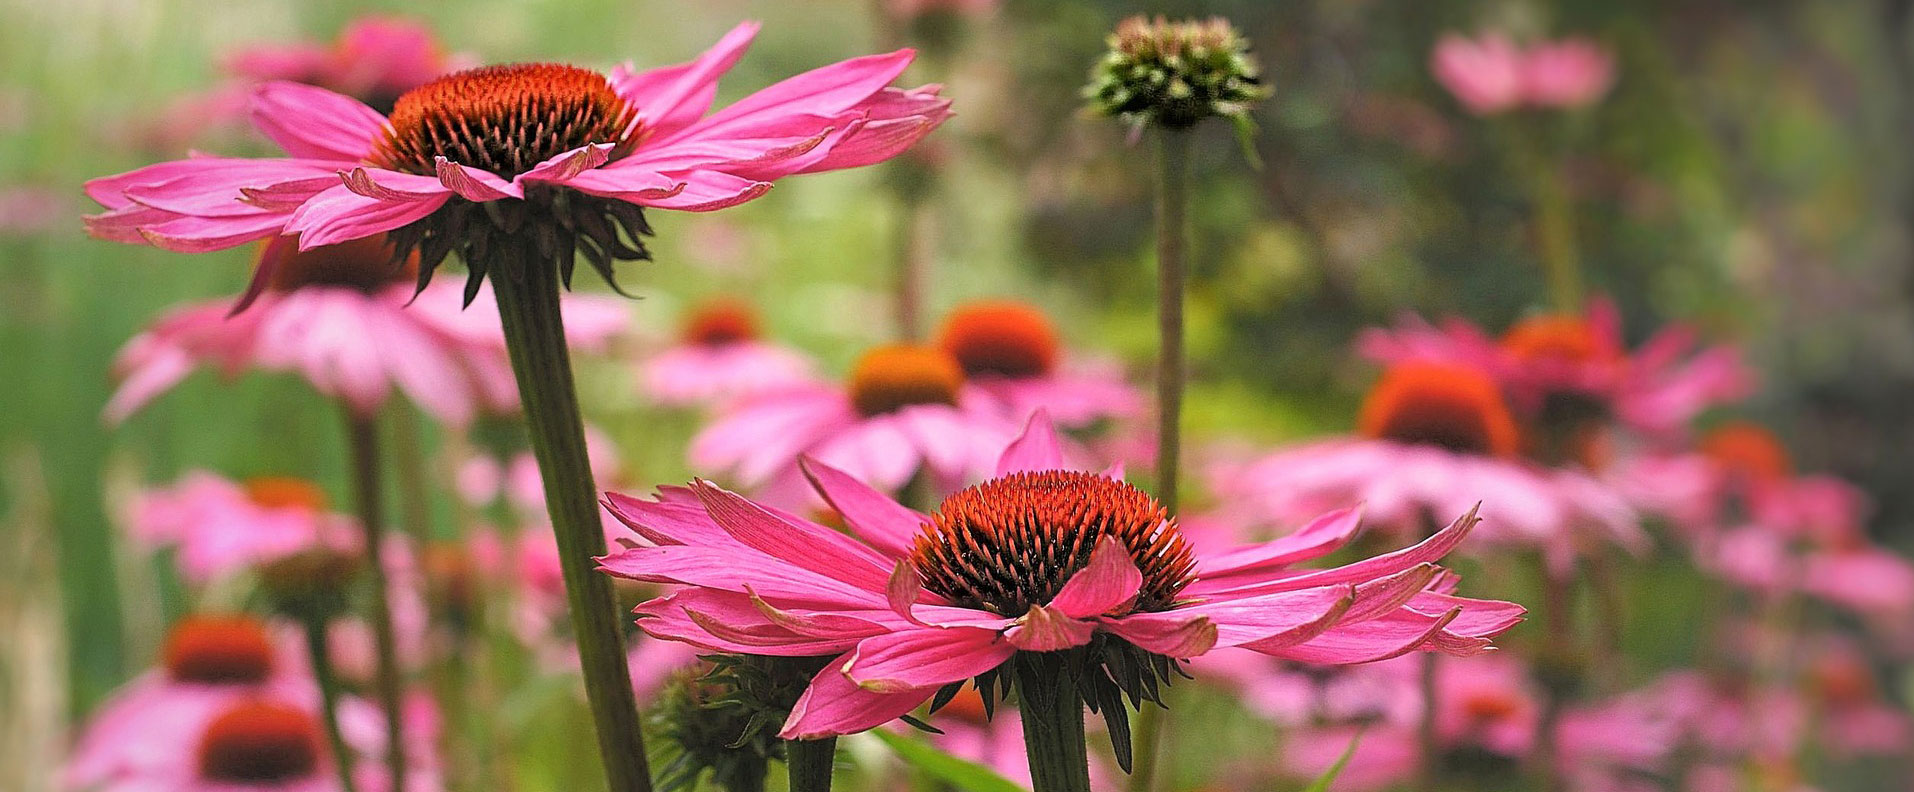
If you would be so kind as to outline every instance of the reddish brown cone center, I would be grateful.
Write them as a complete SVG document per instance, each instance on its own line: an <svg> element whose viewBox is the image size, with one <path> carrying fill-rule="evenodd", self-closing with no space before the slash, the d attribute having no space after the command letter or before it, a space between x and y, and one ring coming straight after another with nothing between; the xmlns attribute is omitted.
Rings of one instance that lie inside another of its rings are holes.
<svg viewBox="0 0 1914 792"><path fill-rule="evenodd" d="M1434 445L1458 452L1496 456L1513 456L1519 448L1518 428L1493 380L1469 367L1430 363L1405 363L1390 368L1365 398L1359 417L1359 432L1364 436L1406 443Z"/></svg>
<svg viewBox="0 0 1914 792"><path fill-rule="evenodd" d="M684 340L691 344L701 346L722 346L756 339L760 335L757 314L749 304L735 300L716 300L702 306L692 313L684 326Z"/></svg>
<svg viewBox="0 0 1914 792"><path fill-rule="evenodd" d="M1521 706L1520 702L1510 695L1486 692L1482 692L1467 696L1460 702L1462 710L1469 721L1477 723L1494 722L1503 720L1516 714Z"/></svg>
<svg viewBox="0 0 1914 792"><path fill-rule="evenodd" d="M271 641L263 625L255 619L243 616L199 616L187 618L173 627L163 647L162 654L168 676L175 681L205 684L249 684L261 682L271 675L274 661Z"/></svg>
<svg viewBox="0 0 1914 792"><path fill-rule="evenodd" d="M199 746L198 765L201 776L207 780L248 783L281 782L310 777L317 771L321 758L318 728L313 718L302 710L274 702L250 701L236 704L214 719L207 727Z"/></svg>
<svg viewBox="0 0 1914 792"><path fill-rule="evenodd" d="M935 348L909 345L890 345L871 349L854 365L849 382L849 393L852 403L860 414L869 417L894 411L907 406L926 404L954 405L964 381L963 370L948 353Z"/></svg>
<svg viewBox="0 0 1914 792"><path fill-rule="evenodd" d="M401 261L385 236L379 235L332 245L320 246L304 251L299 251L296 236L281 237L270 242L262 249L258 266L269 272L267 287L275 291L286 292L309 286L354 288L371 294L396 283L410 283L416 280L418 264L417 256L409 256Z"/></svg>
<svg viewBox="0 0 1914 792"><path fill-rule="evenodd" d="M249 500L260 507L270 509L297 509L309 511L323 511L329 502L323 490L311 481L294 477L268 476L247 479L243 484Z"/></svg>
<svg viewBox="0 0 1914 792"><path fill-rule="evenodd" d="M1013 301L977 302L958 309L947 318L940 332L938 345L956 358L968 375L991 375L1018 378L1043 376L1052 370L1058 356L1057 336L1048 318L1034 307Z"/></svg>
<svg viewBox="0 0 1914 792"><path fill-rule="evenodd" d="M1519 322L1507 332L1502 340L1502 347L1517 359L1527 362L1553 361L1575 363L1610 362L1614 354L1599 339L1595 330L1585 319L1572 316L1544 315L1530 317Z"/></svg>
<svg viewBox="0 0 1914 792"><path fill-rule="evenodd" d="M1133 609L1141 611L1168 610L1194 574L1193 552L1161 505L1153 498L1126 483L1093 474L1071 471L1019 472L958 491L943 502L915 539L911 560L925 588L960 603L1013 617L1054 598L1071 576L1086 566L1093 550L1105 536L1121 542L1144 578Z"/></svg>
<svg viewBox="0 0 1914 792"><path fill-rule="evenodd" d="M1768 484L1788 477L1792 471L1792 464L1787 450L1771 432L1760 426L1745 422L1731 422L1718 427L1707 434L1700 443L1702 454L1721 467L1728 475L1753 484Z"/></svg>
<svg viewBox="0 0 1914 792"><path fill-rule="evenodd" d="M592 144L614 144L613 158L628 152L637 143L636 108L627 104L601 73L563 64L539 63L491 66L450 74L400 95L390 116L390 131L369 159L371 165L423 175L436 174L436 157L508 178L524 173L547 159Z"/></svg>

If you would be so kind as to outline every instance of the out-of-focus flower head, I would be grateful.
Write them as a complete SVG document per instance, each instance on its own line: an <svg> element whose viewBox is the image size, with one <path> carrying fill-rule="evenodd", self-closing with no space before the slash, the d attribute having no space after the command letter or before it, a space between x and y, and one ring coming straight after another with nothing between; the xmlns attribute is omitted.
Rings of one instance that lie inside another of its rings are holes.
<svg viewBox="0 0 1914 792"><path fill-rule="evenodd" d="M792 505L805 501L808 489L798 468L799 457L809 456L877 487L894 493L919 474L938 492L948 492L988 474L1001 450L1016 434L1017 426L987 394L967 385L961 365L945 351L929 346L889 345L870 349L858 360L845 384L812 384L771 391L741 401L717 415L692 441L689 458L694 467L707 471L730 471L744 486L765 487L764 497Z"/></svg>
<svg viewBox="0 0 1914 792"><path fill-rule="evenodd" d="M1472 39L1453 33L1442 35L1431 52L1430 73L1472 114L1490 115L1522 107L1571 108L1592 104L1606 94L1614 79L1613 55L1591 40L1579 37L1537 42L1523 49L1502 32L1488 32Z"/></svg>
<svg viewBox="0 0 1914 792"><path fill-rule="evenodd" d="M1108 39L1109 52L1097 63L1085 92L1093 111L1122 119L1139 129L1151 125L1183 130L1211 117L1222 117L1240 124L1247 123L1250 106L1271 94L1261 82L1259 66L1249 52L1249 42L1224 18L1171 21L1163 17L1134 16L1123 20Z"/></svg>
<svg viewBox="0 0 1914 792"><path fill-rule="evenodd" d="M1005 414L1018 422L1042 408L1061 426L1080 429L1104 420L1132 417L1142 412L1144 398L1110 366L1068 367L1061 341L1049 317L1032 305L1010 300L987 300L960 305L947 316L938 334L937 345L956 359L971 384L1000 403Z"/></svg>
<svg viewBox="0 0 1914 792"><path fill-rule="evenodd" d="M430 28L413 20L395 17L367 16L350 21L331 44L308 42L255 45L236 52L225 62L226 71L247 84L288 81L313 85L356 98L383 112L389 112L400 95L441 75L478 65L473 56L447 53Z"/></svg>
<svg viewBox="0 0 1914 792"><path fill-rule="evenodd" d="M757 312L749 303L735 299L714 299L694 308L685 318L680 342L640 363L640 385L653 402L670 407L709 407L815 380L813 360L799 351L764 339Z"/></svg>
<svg viewBox="0 0 1914 792"><path fill-rule="evenodd" d="M1357 435L1311 443L1273 453L1246 464L1221 463L1212 467L1212 484L1226 507L1216 515L1223 523L1253 528L1258 519L1298 519L1328 504L1362 502L1370 519L1401 539L1422 536L1434 530L1433 517L1480 503L1484 522L1479 537L1491 545L1540 549L1561 569L1580 555L1610 544L1641 551L1647 545L1636 515L1617 491L1578 471L1547 468L1518 457L1522 435L1494 380L1478 368L1453 362L1410 359L1391 365L1363 401Z"/></svg>
<svg viewBox="0 0 1914 792"><path fill-rule="evenodd" d="M262 477L239 483L207 471L193 471L169 486L147 490L134 498L123 519L134 542L149 549L171 548L182 576L196 584L207 584L241 571L316 550L339 555L357 555L359 533L350 519L328 510L325 493L309 481L284 477Z"/></svg>
<svg viewBox="0 0 1914 792"><path fill-rule="evenodd" d="M277 237L262 248L252 284L236 303L225 299L189 304L170 311L123 347L114 364L120 385L104 411L109 422L122 421L202 366L232 377L253 369L298 373L320 393L339 399L365 415L377 412L396 389L439 420L461 427L483 412L512 412L518 408L517 391L494 310L461 310L462 294L451 284L414 288L417 272L415 257L394 264L392 245L381 236L301 250L293 237ZM585 351L602 347L624 328L625 309L610 297L567 296L564 307L569 341ZM469 299L490 303L489 289L482 289Z"/></svg>

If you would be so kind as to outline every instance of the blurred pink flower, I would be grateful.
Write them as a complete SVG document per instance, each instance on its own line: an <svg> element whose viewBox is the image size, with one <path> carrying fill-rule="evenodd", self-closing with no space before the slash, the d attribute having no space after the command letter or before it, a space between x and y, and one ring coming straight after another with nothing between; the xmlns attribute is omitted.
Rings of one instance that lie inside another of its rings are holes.
<svg viewBox="0 0 1914 792"><path fill-rule="evenodd" d="M1277 452L1244 465L1218 464L1211 469L1212 485L1228 508L1216 515L1225 524L1253 527L1259 519L1296 520L1332 504L1363 503L1368 517L1401 540L1426 535L1435 516L1467 510L1480 503L1483 523L1478 537L1490 545L1532 548L1542 551L1558 569L1565 569L1579 555L1612 544L1640 552L1648 543L1633 509L1611 488L1580 472L1546 468L1513 456L1520 438L1495 384L1478 370L1467 366L1413 361L1392 365L1364 401L1358 437L1327 440Z"/></svg>
<svg viewBox="0 0 1914 792"><path fill-rule="evenodd" d="M287 158L251 159L210 156L167 162L87 183L87 193L109 211L88 218L88 229L99 238L189 252L217 250L280 234L297 234L302 249L360 239L424 222L445 207L526 199L526 191L552 191L624 205L709 212L758 198L780 177L872 164L900 153L950 115L935 86L906 91L888 86L913 59L910 50L843 61L778 83L706 117L719 77L739 59L758 28L747 22L691 63L640 72L622 66L608 75L559 64L506 65L457 72L401 96L391 118L350 97L291 81L266 83L252 96L254 125L289 154ZM543 97L544 107L595 107L591 122L568 123L569 137L516 128L517 124L545 124L536 113L511 109L531 96ZM488 129L470 134L512 136L512 146L488 137L443 141L435 129Z"/></svg>
<svg viewBox="0 0 1914 792"><path fill-rule="evenodd" d="M1527 102L1534 106L1570 108L1588 105L1601 98L1611 87L1614 77L1614 59L1606 49L1586 38L1575 37L1543 42L1531 46L1525 55L1522 67L1522 93Z"/></svg>
<svg viewBox="0 0 1914 792"><path fill-rule="evenodd" d="M461 311L461 290L451 283L434 283L415 293L414 272L391 264L391 247L378 238L298 251L291 237L279 237L264 247L255 286L240 301L240 312L227 300L194 303L172 310L122 348L114 366L120 385L105 409L107 421L119 423L203 365L232 378L249 369L300 373L319 393L338 398L364 414L377 411L396 388L437 419L453 425L466 425L482 411L509 412L517 409L517 394L489 290L480 289L471 308ZM623 327L623 308L608 298L568 296L565 305L568 337L581 349L600 348Z"/></svg>
<svg viewBox="0 0 1914 792"><path fill-rule="evenodd" d="M189 618L174 626L164 649L164 666L142 675L116 693L89 718L63 771L63 783L70 788L114 792L289 792L293 790L333 792L332 761L318 733L318 692L294 640L274 638L262 623L243 617L202 616ZM360 756L363 789L379 789L378 768L368 766L384 754L383 716L365 701L347 696L340 704L341 726L347 742ZM436 707L425 697L416 697L406 705L408 752L419 771L410 792L431 792L438 788L435 775ZM267 778L233 778L231 762L256 758L278 772ZM238 756L246 748L277 749L272 756ZM256 729L237 730L246 725L283 727L267 732ZM248 711L258 719L233 715Z"/></svg>
<svg viewBox="0 0 1914 792"><path fill-rule="evenodd" d="M1003 0L884 0L884 8L894 18L907 20L933 13L947 13L968 16L984 16L994 12Z"/></svg>
<svg viewBox="0 0 1914 792"><path fill-rule="evenodd" d="M688 457L695 469L731 472L745 487L770 487L766 497L795 506L806 494L797 461L807 455L880 489L896 492L920 472L937 492L945 492L988 475L1001 449L1016 435L1016 424L982 393L966 386L961 368L947 353L928 347L898 345L873 348L859 360L845 386L822 384L789 387L744 400L717 415L692 441Z"/></svg>
<svg viewBox="0 0 1914 792"><path fill-rule="evenodd" d="M250 567L320 547L357 554L360 539L356 525L348 518L327 510L325 494L310 482L289 478L256 478L240 484L210 472L194 470L169 487L149 489L135 497L123 519L134 542L150 550L171 548L182 577L201 586Z"/></svg>
<svg viewBox="0 0 1914 792"><path fill-rule="evenodd" d="M1293 564L1329 553L1355 533L1359 517L1354 510L1331 513L1284 539L1197 558L1152 498L1113 478L1065 470L1059 438L1040 412L1020 438L1003 451L994 479L950 496L933 515L918 514L830 466L807 461L804 472L850 528L852 536L750 501L700 480L688 488L663 488L657 501L607 494L606 504L620 520L658 547L636 547L601 559L601 569L618 577L685 587L639 607L639 626L654 636L718 651L797 656L850 655L817 675L783 727L786 738L858 732L890 721L922 704L940 688L994 671L1020 652L1052 652L1086 645L1099 631L1148 653L1181 660L1230 645L1313 664L1367 663L1422 649L1472 655L1521 619L1521 607L1453 596L1453 577L1435 565L1473 526L1470 514L1414 547L1329 570L1294 569ZM1008 563L1040 564L1010 577L1031 582L1029 588L984 595L968 566L980 552Z"/></svg>
<svg viewBox="0 0 1914 792"><path fill-rule="evenodd" d="M24 185L0 185L0 236L23 236L44 233L68 222L69 208L67 197L63 192L40 186Z"/></svg>
<svg viewBox="0 0 1914 792"><path fill-rule="evenodd" d="M1435 79L1451 92L1464 107L1476 115L1489 115L1521 107L1570 108L1588 105L1601 98L1612 85L1615 69L1612 54L1593 41L1578 37L1539 42L1523 49L1499 32L1487 32L1474 39L1448 33L1439 39L1431 53L1430 70Z"/></svg>
<svg viewBox="0 0 1914 792"><path fill-rule="evenodd" d="M1144 409L1144 398L1111 367L1080 366L1073 370L1066 367L1061 343L1049 318L1032 305L1009 300L986 300L960 305L945 318L936 343L958 361L970 383L994 400L1011 420L1021 422L1041 408L1062 427L1085 428L1099 421L1138 416Z"/></svg>
<svg viewBox="0 0 1914 792"><path fill-rule="evenodd" d="M653 402L670 407L707 407L815 381L812 359L791 348L763 340L754 308L738 299L714 300L698 307L686 318L682 342L664 350L640 364L641 386Z"/></svg>
<svg viewBox="0 0 1914 792"><path fill-rule="evenodd" d="M1525 64L1522 52L1503 34L1491 32L1473 40L1454 34L1446 34L1439 39L1431 55L1431 74L1472 113L1486 115L1510 109L1523 100L1523 71Z"/></svg>

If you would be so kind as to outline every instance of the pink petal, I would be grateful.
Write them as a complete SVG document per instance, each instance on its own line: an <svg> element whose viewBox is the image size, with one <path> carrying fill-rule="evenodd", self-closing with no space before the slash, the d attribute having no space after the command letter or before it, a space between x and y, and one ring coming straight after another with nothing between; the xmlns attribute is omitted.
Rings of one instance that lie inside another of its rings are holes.
<svg viewBox="0 0 1914 792"><path fill-rule="evenodd" d="M1079 619L1102 615L1121 608L1135 599L1143 582L1142 575L1122 543L1113 537L1105 536L1099 541L1086 566L1073 574L1050 602L1049 607L1066 616Z"/></svg>
<svg viewBox="0 0 1914 792"><path fill-rule="evenodd" d="M1351 624L1342 624L1303 644L1267 653L1287 659L1320 664L1354 664L1376 662L1399 656L1420 648L1441 634L1445 626L1459 614L1451 612L1440 617L1429 617L1407 611L1400 611L1388 617Z"/></svg>
<svg viewBox="0 0 1914 792"><path fill-rule="evenodd" d="M863 689L849 679L835 662L820 672L797 702L779 734L782 739L810 739L861 732L895 720L929 699L934 690L926 689L890 694L877 693Z"/></svg>
<svg viewBox="0 0 1914 792"><path fill-rule="evenodd" d="M823 527L785 519L742 497L700 480L692 488L716 522L742 544L801 568L808 569L870 592L886 591L891 572L889 561L851 538Z"/></svg>
<svg viewBox="0 0 1914 792"><path fill-rule="evenodd" d="M771 183L752 180L713 171L695 171L679 175L680 188L673 192L655 197L647 193L614 196L636 204L680 211L699 212L715 211L751 201L767 193L772 187ZM568 185L576 188L579 182L576 178Z"/></svg>
<svg viewBox="0 0 1914 792"><path fill-rule="evenodd" d="M317 246L343 242L393 230L425 218L442 206L452 193L448 190L433 199L387 202L357 194L343 184L327 190L301 206L285 225L287 231L300 234L300 248L305 251Z"/></svg>
<svg viewBox="0 0 1914 792"><path fill-rule="evenodd" d="M598 558L599 569L615 576L650 582L684 584L744 594L746 585L760 595L775 599L840 604L852 607L887 608L887 601L880 595L853 587L827 576L796 567L753 551L689 546L670 546L650 548L636 548Z"/></svg>
<svg viewBox="0 0 1914 792"><path fill-rule="evenodd" d="M1022 432L1003 452L997 464L995 475L1000 477L1018 472L1032 472L1064 469L1065 463L1060 440L1047 411L1039 409L1029 417Z"/></svg>
<svg viewBox="0 0 1914 792"><path fill-rule="evenodd" d="M799 462L800 468L829 506L840 514L854 533L873 547L886 554L900 557L910 553L916 536L929 521L929 517L900 504L853 477L831 466L802 457Z"/></svg>
<svg viewBox="0 0 1914 792"><path fill-rule="evenodd" d="M658 545L687 545L713 547L741 546L711 518L702 505L694 500L690 503L640 499L613 492L606 492L600 500L609 513L646 539Z"/></svg>
<svg viewBox="0 0 1914 792"><path fill-rule="evenodd" d="M254 126L293 157L355 162L365 159L384 132L386 120L382 115L354 99L319 87L292 82L269 82L256 89L252 97L251 114Z"/></svg>
<svg viewBox="0 0 1914 792"><path fill-rule="evenodd" d="M848 110L871 97L902 73L914 57L914 51L906 49L891 53L861 57L815 69L787 79L754 93L685 131L687 136L775 121L779 117L800 114L829 116Z"/></svg>
<svg viewBox="0 0 1914 792"><path fill-rule="evenodd" d="M286 225L289 216L284 214L263 214L255 216L223 218L181 217L153 225L140 227L137 232L147 243L160 248L177 252L200 253L226 249L257 240L278 235Z"/></svg>
<svg viewBox="0 0 1914 792"><path fill-rule="evenodd" d="M1050 607L1040 605L1031 607L1004 635L1010 644L1021 650L1040 652L1058 651L1086 644L1090 641L1096 627L1095 623L1072 618Z"/></svg>
<svg viewBox="0 0 1914 792"><path fill-rule="evenodd" d="M1125 617L1102 620L1102 628L1147 651L1177 659L1187 659L1205 654L1215 647L1219 638L1218 626L1207 617L1200 615L1187 615L1180 618L1136 619ZM1178 613L1170 610L1165 616Z"/></svg>
<svg viewBox="0 0 1914 792"><path fill-rule="evenodd" d="M1360 529L1363 509L1358 506L1321 515L1294 533L1259 545L1255 545L1204 558L1201 565L1204 579L1210 581L1236 574L1248 574L1263 570L1278 569L1327 554L1346 543Z"/></svg>
<svg viewBox="0 0 1914 792"><path fill-rule="evenodd" d="M478 202L494 201L509 197L522 198L522 191L519 186L490 172L453 163L443 157L435 157L436 173L441 184L467 200Z"/></svg>
<svg viewBox="0 0 1914 792"><path fill-rule="evenodd" d="M450 189L437 178L376 168L356 167L349 171L340 173L345 185L356 194L386 202L421 201L444 198Z"/></svg>
<svg viewBox="0 0 1914 792"><path fill-rule="evenodd" d="M693 123L707 111L715 95L718 79L739 60L759 29L758 23L746 21L735 27L692 62L635 73L627 67L615 68L610 77L614 90L631 105L639 108L639 124L653 136L667 137Z"/></svg>
<svg viewBox="0 0 1914 792"><path fill-rule="evenodd" d="M973 628L912 630L876 636L861 641L848 660L840 666L842 673L863 689L878 693L898 693L914 689L933 688L974 677L996 668L1013 656L1017 649L993 631Z"/></svg>
<svg viewBox="0 0 1914 792"><path fill-rule="evenodd" d="M554 156L513 179L515 183L538 182L563 184L590 170L598 168L608 161L613 144L589 144L585 146Z"/></svg>

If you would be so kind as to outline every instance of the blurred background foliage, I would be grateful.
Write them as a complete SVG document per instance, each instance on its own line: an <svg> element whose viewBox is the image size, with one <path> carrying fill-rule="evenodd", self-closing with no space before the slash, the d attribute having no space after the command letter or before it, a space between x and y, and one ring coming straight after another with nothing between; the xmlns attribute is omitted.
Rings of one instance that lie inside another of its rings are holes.
<svg viewBox="0 0 1914 792"><path fill-rule="evenodd" d="M1914 66L1906 0L1835 3L1773 0L1130 2L1014 0L971 29L880 30L869 2L707 0L694 4L595 0L288 3L281 0L0 0L0 540L0 633L19 640L0 700L11 713L84 711L150 655L167 602L153 599L115 545L113 505L134 482L167 480L188 468L311 475L343 493L343 455L334 410L291 380L199 376L117 431L100 422L113 352L169 304L240 292L250 269L246 250L194 257L92 241L81 232L81 181L181 153L154 143L149 122L180 97L216 84L220 55L248 43L328 38L354 15L398 12L431 23L449 47L492 61L556 59L593 65L670 63L691 57L742 17L766 21L759 43L724 83L721 102L786 74L904 41L926 49L908 82L945 82L960 116L931 139L933 308L984 295L1022 295L1051 309L1073 341L1146 372L1152 352L1147 156L1116 125L1084 117L1077 93L1114 20L1134 12L1229 15L1254 43L1276 97L1257 108L1254 170L1225 124L1202 129L1192 302L1193 422L1196 437L1257 445L1346 427L1370 370L1347 353L1355 331L1407 312L1467 315L1494 329L1540 307L1543 282L1525 220L1531 178L1518 151L1562 156L1586 278L1618 302L1635 339L1676 317L1747 348L1766 385L1745 412L1775 424L1805 466L1854 478L1880 501L1876 531L1905 549L1914 501L1905 479L1914 461L1914 316L1910 316L1910 231L1914 231ZM665 334L684 303L720 291L758 297L774 330L840 369L861 347L889 336L887 286L900 211L887 184L895 166L788 182L768 199L714 216L656 213L656 262L624 271L636 323ZM1468 115L1427 75L1428 52L1438 34L1491 27L1536 35L1589 34L1617 52L1620 81L1605 102L1556 124ZM637 408L625 362L582 362L588 417L620 441L634 487L681 478L686 423Z"/></svg>

